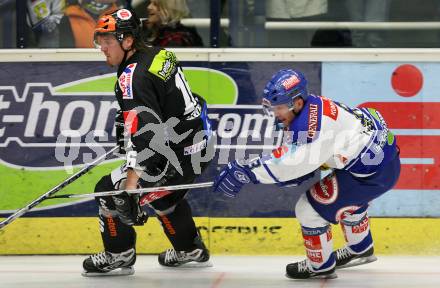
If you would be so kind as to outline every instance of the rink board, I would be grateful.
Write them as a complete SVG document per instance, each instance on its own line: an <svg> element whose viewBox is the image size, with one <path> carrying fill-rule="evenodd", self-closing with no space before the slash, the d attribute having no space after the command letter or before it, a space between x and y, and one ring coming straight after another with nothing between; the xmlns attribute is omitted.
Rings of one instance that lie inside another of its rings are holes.
<svg viewBox="0 0 440 288"><path fill-rule="evenodd" d="M262 89L272 74L281 68L294 67L304 72L309 80L309 91L355 106L375 107L384 115L401 148L402 172L398 183L394 189L371 203L372 228L377 254L389 254L440 255L440 193L438 181L440 173L440 112L440 83L437 78L440 73L440 50L434 49L351 49L181 49L177 49L177 54L183 65L192 90L208 100L211 119L219 137L216 158L198 182L211 181L217 175L219 166L226 164L223 151L231 151L226 160L240 158L244 151L237 139L249 130L257 130L256 136L270 135L274 126L262 115L260 102ZM98 50L57 50L41 49L0 51L0 71L7 71L0 81L0 217L5 217L38 197L80 169L90 155L103 154L98 148L108 149L114 145L113 116L116 110L113 92L114 70L106 67ZM208 188L190 192L188 198L200 230L212 252L218 254L304 254L299 226L293 212L297 199L307 188L311 181L298 187L280 190L277 186L246 185L238 198L231 201L220 200ZM44 202L0 232L0 254L66 254L89 253L102 250L94 201L57 199ZM138 228L138 252L143 253L158 253L169 246L157 221L151 218L146 226ZM99 179L121 163L113 157L59 193L90 193ZM61 153L58 137L66 128L82 132L78 151L67 141L65 148L78 153L76 158L66 166ZM265 141L253 137L246 147L247 154L259 154ZM93 146L85 139L89 132L102 129L106 132L107 139L92 139ZM334 233L337 247L342 244L341 229L335 226ZM420 80L414 86L405 86L413 78ZM238 129L232 129L227 125L231 120ZM411 70L401 70L403 66Z"/></svg>
<svg viewBox="0 0 440 288"><path fill-rule="evenodd" d="M207 245L213 254L246 255L302 255L304 251L303 242L298 221L293 218L219 218L197 217L196 223ZM85 254L100 251L102 247L97 218L88 217L78 218L57 217L53 218L22 218L0 230L0 254L14 255L31 254ZM440 255L440 219L406 218L372 218L371 222L373 235L377 254L392 255ZM152 216L145 226L137 227L137 252L145 254L156 254L170 247L158 221ZM333 232L335 247L340 247L344 243L340 227L334 225Z"/></svg>

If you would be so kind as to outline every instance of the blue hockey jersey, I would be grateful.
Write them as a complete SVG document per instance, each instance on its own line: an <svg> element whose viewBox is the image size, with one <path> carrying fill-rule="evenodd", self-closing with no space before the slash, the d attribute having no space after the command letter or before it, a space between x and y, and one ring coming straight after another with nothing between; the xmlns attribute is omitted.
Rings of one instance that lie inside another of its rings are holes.
<svg viewBox="0 0 440 288"><path fill-rule="evenodd" d="M250 165L253 172L261 183L281 183L302 177L323 166L335 169L342 169L347 170L356 176L363 177L371 175L391 160L397 153L396 141L394 136L388 128L385 121L379 112L371 108L350 108L345 105L321 96L310 95L305 103L303 108L284 133L284 144L273 151L270 155L262 156Z"/></svg>

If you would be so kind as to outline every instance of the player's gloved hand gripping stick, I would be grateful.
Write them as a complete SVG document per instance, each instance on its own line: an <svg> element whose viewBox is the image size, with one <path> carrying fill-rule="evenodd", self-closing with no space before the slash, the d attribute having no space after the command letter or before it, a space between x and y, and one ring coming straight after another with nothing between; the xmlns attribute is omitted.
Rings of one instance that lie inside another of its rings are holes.
<svg viewBox="0 0 440 288"><path fill-rule="evenodd" d="M239 160L239 161L236 160L229 163L224 167L216 178L213 184L213 192L222 192L226 196L231 198L235 198L239 193L245 184L251 183L256 184L261 184L257 177L252 171L251 166ZM303 182L315 176L315 172L314 171L307 174L297 178L282 182L274 183L278 186L281 187L298 186Z"/></svg>
<svg viewBox="0 0 440 288"><path fill-rule="evenodd" d="M220 173L216 178L214 184L214 192L221 192L228 197L235 198L245 184L251 183L258 184L259 182L256 177L254 173L245 165L243 165L237 161L229 162L228 165L224 167Z"/></svg>

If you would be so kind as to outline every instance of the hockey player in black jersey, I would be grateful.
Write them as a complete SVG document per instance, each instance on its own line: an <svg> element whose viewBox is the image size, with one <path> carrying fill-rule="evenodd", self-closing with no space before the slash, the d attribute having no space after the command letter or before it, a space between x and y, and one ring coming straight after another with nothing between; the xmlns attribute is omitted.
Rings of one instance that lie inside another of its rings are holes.
<svg viewBox="0 0 440 288"><path fill-rule="evenodd" d="M125 164L100 180L96 185L95 192L120 189L131 190L140 187L154 187L192 183L196 177L207 166L208 161L197 163L194 159L204 159L210 140L211 133L206 104L202 98L192 94L179 64L173 52L158 48L146 47L141 38L139 28L140 21L130 10L121 9L113 13L100 18L95 31L95 43L105 55L107 64L118 68L115 92L121 111L117 114L116 121L117 140L127 160ZM190 262L206 264L209 258L209 253L197 231L189 204L185 198L186 189L173 192L163 191L134 196L126 193L116 196L96 197L99 210L101 233L105 251L86 258L83 264L85 276L116 274L134 274L133 264L136 260L136 235L133 225L144 225L148 217L141 206L147 204L154 210L173 248L159 254L158 260L161 265L174 267Z"/></svg>

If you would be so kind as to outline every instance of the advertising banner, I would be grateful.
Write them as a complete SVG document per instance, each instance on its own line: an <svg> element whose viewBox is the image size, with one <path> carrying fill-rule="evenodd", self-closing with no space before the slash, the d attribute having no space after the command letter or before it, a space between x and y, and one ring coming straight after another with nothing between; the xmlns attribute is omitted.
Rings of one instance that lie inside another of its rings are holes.
<svg viewBox="0 0 440 288"><path fill-rule="evenodd" d="M437 76L440 71L440 65L436 63L397 63L323 63L322 70L322 93L327 97L344 103L349 106L371 107L377 109L385 118L391 131L397 136L397 144L400 148L400 152L402 167L400 178L393 190L373 201L370 214L376 216L407 217L440 217L440 188L439 184L440 174L440 148L438 144L440 140L440 84Z"/></svg>
<svg viewBox="0 0 440 288"><path fill-rule="evenodd" d="M0 147L0 165L2 182L0 210L4 213L23 207L26 203L42 194L77 170L84 163L88 163L115 145L114 115L118 107L113 91L116 74L102 62L43 62L39 63L0 63L0 69L8 72L0 81ZM309 89L320 93L320 63L301 63L193 62L183 62L185 75L193 92L205 98L209 105L209 116L217 136L217 148L215 156L208 170L200 177L199 181L212 181L221 167L232 160L270 152L281 140L276 135L273 119L263 115L260 104L263 87L275 72L282 68L297 66L310 78ZM304 187L280 189L273 185L261 186L247 185L238 199L226 203L224 199L212 193L210 189L200 189L190 193L189 197L195 216L250 217L264 217L293 216L294 205ZM97 214L94 200L48 200L24 217L63 216L93 216ZM90 193L99 179L121 164L121 159L113 158L65 189L64 193Z"/></svg>
<svg viewBox="0 0 440 288"><path fill-rule="evenodd" d="M263 88L272 75L280 69L293 67L303 72L307 78L309 92L336 100L352 107L359 106L377 108L388 122L390 130L396 135L402 159L402 174L395 188L371 203L370 215L380 218L372 220L372 229L376 244L375 248L378 254L439 254L440 240L438 219L419 219L440 216L439 165L440 110L439 83L435 77L440 71L438 63L359 62L268 61L254 61L183 61L184 74L193 92L207 99L209 114L216 136L216 150L211 164L196 182L212 181L224 165L233 160L271 152L281 141L280 132L275 129L274 120L264 115L261 106ZM0 203L0 219L29 203L116 145L114 119L118 106L113 90L116 80L115 70L98 61L66 61L44 62L0 62ZM199 230L213 253L248 254L304 254L299 224L294 217L294 207L300 195L319 179L319 174L297 187L280 188L275 185L246 185L237 199L228 199L213 193L210 188L190 190L188 197ZM99 234L96 204L93 199L48 199L0 232L0 254L61 254L98 252L102 249ZM113 156L57 194L91 193L99 179L121 165L124 159ZM144 227L138 227L138 253L157 253L170 247L158 222L151 218ZM343 237L335 231L335 243L342 245Z"/></svg>

